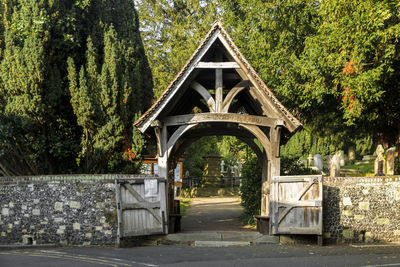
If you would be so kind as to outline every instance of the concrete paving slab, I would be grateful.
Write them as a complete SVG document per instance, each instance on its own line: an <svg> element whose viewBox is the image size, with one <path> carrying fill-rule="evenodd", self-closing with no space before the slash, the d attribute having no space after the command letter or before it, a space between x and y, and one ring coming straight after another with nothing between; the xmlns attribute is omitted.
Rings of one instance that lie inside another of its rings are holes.
<svg viewBox="0 0 400 267"><path fill-rule="evenodd" d="M246 246L250 246L250 242L240 241L194 241L195 247L235 247Z"/></svg>
<svg viewBox="0 0 400 267"><path fill-rule="evenodd" d="M180 233L166 235L164 239L169 241L182 242L193 242L197 240L198 241L221 241L223 236L219 233L215 232L204 232L198 231L200 232Z"/></svg>

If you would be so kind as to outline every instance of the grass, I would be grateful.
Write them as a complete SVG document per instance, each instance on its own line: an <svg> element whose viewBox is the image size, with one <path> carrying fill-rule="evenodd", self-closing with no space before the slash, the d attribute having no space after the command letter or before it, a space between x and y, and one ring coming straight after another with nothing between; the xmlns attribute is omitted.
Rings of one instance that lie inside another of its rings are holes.
<svg viewBox="0 0 400 267"><path fill-rule="evenodd" d="M180 198L180 214L183 216L184 215L187 208L189 208L190 204L190 199L186 198L182 198L181 200Z"/></svg>
<svg viewBox="0 0 400 267"><path fill-rule="evenodd" d="M344 169L347 169L358 170L363 174L365 175L369 173L374 173L374 163L364 163L366 164L361 164L357 165L355 164L343 166L340 168Z"/></svg>

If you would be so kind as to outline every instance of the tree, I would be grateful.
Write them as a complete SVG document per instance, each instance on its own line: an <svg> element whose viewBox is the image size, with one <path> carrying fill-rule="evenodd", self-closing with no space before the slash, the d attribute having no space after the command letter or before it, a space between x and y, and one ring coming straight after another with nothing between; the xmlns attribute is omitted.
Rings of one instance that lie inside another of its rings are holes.
<svg viewBox="0 0 400 267"><path fill-rule="evenodd" d="M128 171L128 164L123 158L133 158L133 148L137 149L136 154L140 154L140 149L143 145L141 138L131 125L136 115L148 108L153 95L151 74L138 30L138 20L133 1L127 0L110 1L52 0L4 0L0 6L0 175L19 175L105 171ZM97 120L101 127L103 144L99 149L110 155L103 163L102 168L91 169L81 160L87 158L87 150L94 141L87 139L88 145L80 140L82 133L88 138L85 128L94 127L86 117ZM92 51L90 64L86 64L87 44L91 39ZM95 95L101 96L103 92L105 106L89 100ZM73 105L83 100L79 97L86 97L85 105L77 109ZM85 87L93 89L92 93L79 91ZM115 101L119 101L118 108L114 108ZM123 125L123 141L120 133ZM100 113L108 116L99 117ZM87 65L91 68L80 68Z"/></svg>
<svg viewBox="0 0 400 267"><path fill-rule="evenodd" d="M140 26L145 48L153 74L154 82L154 94L157 99L167 87L173 78L184 65L209 30L212 24L218 17L218 15L221 10L218 3L214 1L186 0L180 0L174 1L164 0L158 1L145 0L136 2L140 19Z"/></svg>
<svg viewBox="0 0 400 267"><path fill-rule="evenodd" d="M115 26L112 19L108 27L104 27L104 39L88 37L87 44L86 59L82 66L77 65L80 70L78 79L74 60L70 58L68 64L71 101L79 125L83 129L81 158L84 162L85 170L95 172L116 171L128 172L137 171L132 161L140 152L144 144L140 133L132 126L135 118L142 112L148 108L152 97L152 79L141 41L138 28L138 21L132 1L120 1L119 5L122 16ZM119 16L111 15L111 19Z"/></svg>
<svg viewBox="0 0 400 267"><path fill-rule="evenodd" d="M288 95L299 108L302 113L320 129L330 124L344 128L343 124L352 127L351 129L374 134L376 141L391 145L399 142L400 130L399 76L400 48L398 39L400 28L399 5L392 1L365 1L357 2L344 0L342 1L322 1L318 7L321 21L315 34L307 37L305 48L300 58L294 65L297 70L294 75L297 85L288 89ZM314 109L320 111L329 111L331 115L323 115L326 119L322 121L321 116L310 111Z"/></svg>
<svg viewBox="0 0 400 267"><path fill-rule="evenodd" d="M1 173L5 175L13 175L64 172L70 171L73 167L74 159L73 155L76 145L74 145L73 126L71 127L71 116L68 116L68 108L65 107L66 99L61 87L56 85L64 83L60 77L59 67L55 62L52 48L50 48L52 16L47 12L52 6L45 1L25 1L21 4L17 1L2 1L3 35L2 43L4 48L2 55L0 75L1 82L0 91L1 126L0 133L0 155Z"/></svg>

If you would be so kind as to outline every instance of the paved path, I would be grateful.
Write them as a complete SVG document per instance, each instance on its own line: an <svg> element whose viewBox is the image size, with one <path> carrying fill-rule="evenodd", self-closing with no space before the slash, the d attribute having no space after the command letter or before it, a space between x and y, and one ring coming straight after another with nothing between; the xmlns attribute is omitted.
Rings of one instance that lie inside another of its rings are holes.
<svg viewBox="0 0 400 267"><path fill-rule="evenodd" d="M240 217L244 209L240 205L240 197L206 197L204 198L195 198L191 199L190 207L186 211L182 218L181 225L183 231L233 231L250 230L244 227L240 221Z"/></svg>

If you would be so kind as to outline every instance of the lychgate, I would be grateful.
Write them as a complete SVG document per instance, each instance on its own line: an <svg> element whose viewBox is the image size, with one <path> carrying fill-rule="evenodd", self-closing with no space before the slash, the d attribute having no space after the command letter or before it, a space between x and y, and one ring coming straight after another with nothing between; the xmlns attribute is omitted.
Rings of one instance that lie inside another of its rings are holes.
<svg viewBox="0 0 400 267"><path fill-rule="evenodd" d="M157 141L159 176L167 178L167 199L168 213L173 213L173 178L171 174L172 167L176 165L176 161L189 145L203 136L216 135L226 135L235 136L250 146L257 155L262 174L262 183L261 216L270 216L270 189L272 177L280 176L280 159L279 146L284 142L296 131L301 127L301 123L282 105L243 56L223 27L221 22L216 22L186 64L166 89L154 105L135 122L135 126L143 133ZM261 147L254 140L259 140Z"/></svg>

